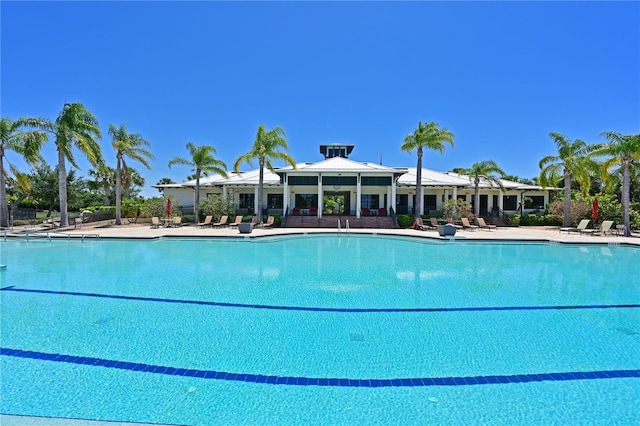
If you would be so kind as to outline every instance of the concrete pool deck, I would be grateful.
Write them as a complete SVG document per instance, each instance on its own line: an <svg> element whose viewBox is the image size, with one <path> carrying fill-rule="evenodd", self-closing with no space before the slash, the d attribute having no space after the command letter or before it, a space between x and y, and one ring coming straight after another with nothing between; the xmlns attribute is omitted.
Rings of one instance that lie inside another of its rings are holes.
<svg viewBox="0 0 640 426"><path fill-rule="evenodd" d="M343 227L339 232L337 228L255 228L250 234L241 234L237 228L201 228L194 225L186 225L176 228L151 228L147 222L143 224L111 225L92 226L88 224L79 229L68 228L64 230L44 230L37 227L17 227L5 231L7 236L24 236L28 235L39 236L47 235L53 238L78 237L123 238L129 238L150 239L168 237L207 238L257 238L267 236L279 236L329 233L334 234L338 232L343 234L347 232ZM428 238L438 240L447 240L530 241L545 241L565 243L594 244L626 244L640 246L640 233L636 232L630 237L625 237L614 235L598 235L560 232L558 227L541 226L537 227L501 227L496 230L489 231L485 230L458 230L454 238L440 237L437 231L433 230L422 231L411 229L350 229L350 234L372 234Z"/></svg>

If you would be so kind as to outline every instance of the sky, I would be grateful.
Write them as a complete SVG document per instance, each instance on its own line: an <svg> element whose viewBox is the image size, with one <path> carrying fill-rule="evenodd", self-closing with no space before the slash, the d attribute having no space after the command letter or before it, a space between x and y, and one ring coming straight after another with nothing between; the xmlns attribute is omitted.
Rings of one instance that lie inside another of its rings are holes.
<svg viewBox="0 0 640 426"><path fill-rule="evenodd" d="M591 143L603 142L602 131L640 134L640 2L246 2L0 1L0 115L14 119L25 116L55 119L65 103L81 102L98 118L103 135L101 143L107 165L115 168L116 161L108 131L109 124L124 125L150 142L155 159L151 171L134 162L128 162L147 180L141 194L147 197L160 195L151 185L166 177L181 183L193 172L188 166L167 166L172 157L188 157L187 142L216 147L218 157L231 169L236 158L250 150L259 125L283 127L291 154L297 162L322 161L318 145L332 143L355 144L350 159L402 167L415 167L417 156L400 150L404 137L415 130L419 122L435 122L454 133L454 147L447 146L444 154L426 150L422 166L442 172L492 159L508 174L528 178L538 176L540 158L558 153L548 132L556 132ZM58 162L52 139L42 152L52 167ZM86 176L91 165L81 160L79 174ZM21 160L11 151L7 159L21 168Z"/></svg>

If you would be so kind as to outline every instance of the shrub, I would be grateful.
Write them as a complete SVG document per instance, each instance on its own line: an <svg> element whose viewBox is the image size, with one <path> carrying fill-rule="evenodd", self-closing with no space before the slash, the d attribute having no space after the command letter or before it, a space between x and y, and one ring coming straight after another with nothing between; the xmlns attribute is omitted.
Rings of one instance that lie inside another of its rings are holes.
<svg viewBox="0 0 640 426"><path fill-rule="evenodd" d="M409 228L414 218L414 216L413 215L405 214L400 214L396 215L398 222L399 226L402 228Z"/></svg>
<svg viewBox="0 0 640 426"><path fill-rule="evenodd" d="M570 218L571 224L576 225L580 220L591 217L592 207L591 203L583 201L575 201L571 200L571 209ZM550 215L561 222L563 221L564 215L564 201L555 201L550 203L548 209Z"/></svg>
<svg viewBox="0 0 640 426"><path fill-rule="evenodd" d="M224 215L231 216L235 214L235 209L232 197L230 196L224 197L220 195L207 196L200 204L201 215L205 216L211 215L216 223Z"/></svg>
<svg viewBox="0 0 640 426"><path fill-rule="evenodd" d="M508 225L515 226L519 226L520 221L521 217L519 214L509 214L507 218L508 220Z"/></svg>
<svg viewBox="0 0 640 426"><path fill-rule="evenodd" d="M471 220L473 220L475 217L470 205L466 201L458 199L451 199L442 204L442 213L443 217L456 219L460 219L461 217L465 217Z"/></svg>
<svg viewBox="0 0 640 426"><path fill-rule="evenodd" d="M166 216L167 210L167 200L163 197L154 197L146 200L140 207L141 213L148 217L154 217L152 216L161 217ZM173 207L174 205L177 211L178 201L173 197L171 196L167 198L170 199ZM172 211L172 216L176 215L175 211Z"/></svg>

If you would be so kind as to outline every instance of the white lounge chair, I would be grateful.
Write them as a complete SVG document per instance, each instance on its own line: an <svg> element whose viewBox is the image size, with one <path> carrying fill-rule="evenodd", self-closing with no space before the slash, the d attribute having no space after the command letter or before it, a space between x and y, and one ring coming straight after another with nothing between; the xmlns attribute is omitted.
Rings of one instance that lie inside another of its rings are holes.
<svg viewBox="0 0 640 426"><path fill-rule="evenodd" d="M560 232L568 232L566 233L576 232L580 233L584 230L588 228L587 227L590 221L589 219L583 219L578 225L577 227L562 227L560 228Z"/></svg>

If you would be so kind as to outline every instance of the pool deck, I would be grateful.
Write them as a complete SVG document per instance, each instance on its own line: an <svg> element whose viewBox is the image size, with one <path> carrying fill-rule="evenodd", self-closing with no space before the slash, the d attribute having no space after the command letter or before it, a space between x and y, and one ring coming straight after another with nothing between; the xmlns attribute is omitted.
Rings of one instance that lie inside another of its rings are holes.
<svg viewBox="0 0 640 426"><path fill-rule="evenodd" d="M79 229L68 228L64 230L45 230L35 227L16 227L6 231L6 236L48 236L52 238L78 238L83 236L87 238L98 236L102 238L124 238L147 239L178 237L193 238L256 238L268 236L277 236L332 233L347 233L346 229L320 228L255 228L250 234L241 234L237 228L203 228L192 225L186 225L176 228L151 228L147 222L143 224L129 224L120 226L104 224L97 226L86 225ZM573 233L560 232L558 227L540 226L542 227L501 227L496 230L458 230L455 237L440 237L436 230L392 229L350 229L349 234L368 234L416 237L438 240L461 241L479 240L494 241L544 241L564 243L593 244L619 244L640 246L640 233L634 232L630 238L614 235L595 235L588 233Z"/></svg>

